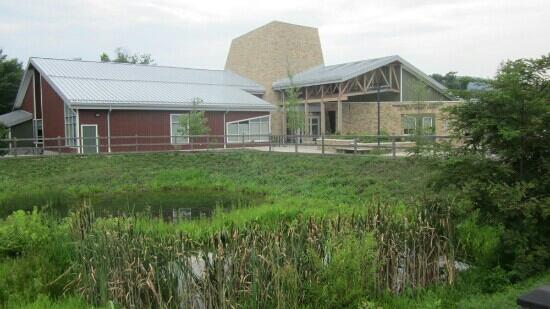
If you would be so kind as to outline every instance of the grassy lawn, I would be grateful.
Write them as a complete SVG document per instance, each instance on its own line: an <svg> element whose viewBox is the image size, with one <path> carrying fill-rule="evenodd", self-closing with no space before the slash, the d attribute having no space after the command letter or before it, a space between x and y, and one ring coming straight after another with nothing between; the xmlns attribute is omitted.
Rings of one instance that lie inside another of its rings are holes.
<svg viewBox="0 0 550 309"><path fill-rule="evenodd" d="M375 266L382 248L396 235L395 241L441 228L436 224L432 230L429 219L415 227L414 221L433 214L413 211L430 193L427 182L432 171L428 162L419 160L382 158L371 156L328 156L237 151L233 152L181 154L170 153L99 156L67 156L0 160L0 216L4 218L19 208L30 210L49 201L55 207L55 200L78 199L100 193L121 194L181 190L209 190L261 196L261 203L254 207L234 209L230 212L216 212L212 218L188 221L175 224L152 218L134 218L123 221L115 219L99 219L89 227L85 216L77 212L69 218L53 219L35 214L19 213L3 220L4 228L0 227L0 240L8 243L0 248L0 301L15 306L67 308L86 304L75 292L79 288L98 305L108 305L112 296L89 290L103 291L95 282L98 277L106 282L117 269L108 269L102 274L97 268L104 264L120 267L120 276L125 277L136 256L147 262L129 279L139 281L142 270L157 264L156 276L162 276L162 260L183 262L173 253L176 247L187 247L198 255L206 250L225 256L242 266L233 272L243 274L226 285L240 288L224 296L241 305L254 307L264 300L293 307L299 304L321 307L409 308L484 307L512 307L519 292L549 279L548 275L491 293L481 293L473 270L454 286L436 285L398 296L392 296L365 280L381 272ZM82 282L86 275L83 269L96 269L93 282ZM66 298L56 299L67 286L71 287ZM218 281L212 279L210 290L217 288ZM429 245L435 240L418 235ZM84 235L75 240L75 228ZM401 226L404 217L410 220L406 227ZM369 209L379 209L376 216ZM219 271L213 262L212 271ZM291 293L303 289L303 294ZM372 295L364 291L378 291ZM170 282L169 274L163 280Z"/></svg>
<svg viewBox="0 0 550 309"><path fill-rule="evenodd" d="M422 164L403 159L396 160L371 157L297 155L244 152L221 153L120 155L79 157L56 157L0 160L0 203L4 202L3 216L16 207L9 201L36 199L41 196L70 195L83 196L100 192L125 192L199 188L259 193L265 195L271 203L284 200L293 204L309 204L313 201L333 205L360 205L380 200L386 203L412 200L424 193L426 175L430 171Z"/></svg>

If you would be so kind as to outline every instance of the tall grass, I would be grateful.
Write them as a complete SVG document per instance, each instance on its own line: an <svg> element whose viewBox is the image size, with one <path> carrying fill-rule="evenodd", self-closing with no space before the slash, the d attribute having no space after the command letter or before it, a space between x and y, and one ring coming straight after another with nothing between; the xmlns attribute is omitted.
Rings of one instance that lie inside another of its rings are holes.
<svg viewBox="0 0 550 309"><path fill-rule="evenodd" d="M386 293L400 293L408 289L418 289L433 284L452 284L455 276L454 263L455 249L452 242L452 227L449 222L449 212L438 204L430 204L403 210L398 213L390 206L381 206L356 214L324 218L300 215L267 228L259 221L225 227L207 237L195 239L182 232L172 233L146 231L135 228L136 218L99 219L92 223L93 212L87 206L72 216L72 230L77 239L78 264L72 286L91 303L104 304L111 300L125 307L143 307L174 308L277 307L282 308L319 305L339 307L357 305L362 298L374 297Z"/></svg>

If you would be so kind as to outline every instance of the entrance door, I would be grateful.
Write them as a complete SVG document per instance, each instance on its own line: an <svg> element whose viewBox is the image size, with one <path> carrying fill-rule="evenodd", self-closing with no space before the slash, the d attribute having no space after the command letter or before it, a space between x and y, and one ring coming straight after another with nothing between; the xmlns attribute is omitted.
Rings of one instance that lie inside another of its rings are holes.
<svg viewBox="0 0 550 309"><path fill-rule="evenodd" d="M309 120L308 126L309 124L309 132L311 136L319 136L320 134L320 117L318 116L311 116L307 119Z"/></svg>
<svg viewBox="0 0 550 309"><path fill-rule="evenodd" d="M98 137L98 132L97 125L81 125L82 139L82 150L84 154L93 154L99 152Z"/></svg>

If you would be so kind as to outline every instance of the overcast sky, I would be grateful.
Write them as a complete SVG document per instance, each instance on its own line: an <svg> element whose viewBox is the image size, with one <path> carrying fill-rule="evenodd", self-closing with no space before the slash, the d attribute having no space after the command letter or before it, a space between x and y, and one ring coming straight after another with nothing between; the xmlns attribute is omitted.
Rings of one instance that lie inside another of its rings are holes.
<svg viewBox="0 0 550 309"><path fill-rule="evenodd" d="M116 47L121 46L138 53L151 53L159 65L223 69L231 39L273 20L279 20L319 28L326 65L388 55L398 54L427 73L457 71L460 75L493 76L501 60L525 57L536 57L550 52L550 0L459 0L455 1L435 0L350 0L334 1L312 0L231 0L224 1L202 0L119 1L115 0L46 0L42 1L0 0L0 46L8 56L26 61L30 56L97 60L100 53L105 51L111 54Z"/></svg>

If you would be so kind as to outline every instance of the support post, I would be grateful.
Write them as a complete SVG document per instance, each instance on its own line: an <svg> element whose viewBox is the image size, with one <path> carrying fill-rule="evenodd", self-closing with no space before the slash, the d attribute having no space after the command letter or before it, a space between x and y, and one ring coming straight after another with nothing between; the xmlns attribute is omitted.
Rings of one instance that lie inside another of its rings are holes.
<svg viewBox="0 0 550 309"><path fill-rule="evenodd" d="M320 118L321 124L321 134L325 135L324 134L326 133L325 122L326 124L325 115L325 104L322 100L320 103L321 120Z"/></svg>
<svg viewBox="0 0 550 309"><path fill-rule="evenodd" d="M395 158L396 158L396 143L395 138L396 137L392 136L392 157Z"/></svg>
<svg viewBox="0 0 550 309"><path fill-rule="evenodd" d="M294 136L295 154L296 153L298 152L298 145L299 139L298 141L299 136L297 135Z"/></svg>
<svg viewBox="0 0 550 309"><path fill-rule="evenodd" d="M322 146L322 153L324 156L325 152L325 137L323 132L321 136Z"/></svg>
<svg viewBox="0 0 550 309"><path fill-rule="evenodd" d="M138 136L139 135L135 134L135 151L138 152Z"/></svg>
<svg viewBox="0 0 550 309"><path fill-rule="evenodd" d="M272 136L271 134L268 136L269 140L269 152L273 151L272 150Z"/></svg>
<svg viewBox="0 0 550 309"><path fill-rule="evenodd" d="M357 138L355 138L353 139L354 145L354 154L357 154Z"/></svg>
<svg viewBox="0 0 550 309"><path fill-rule="evenodd" d="M17 138L15 137L13 138L14 146L14 156L17 157Z"/></svg>
<svg viewBox="0 0 550 309"><path fill-rule="evenodd" d="M309 106L307 102L304 102L304 128L305 136L309 136L311 133L310 131L309 133Z"/></svg>
<svg viewBox="0 0 550 309"><path fill-rule="evenodd" d="M381 121L380 116L380 83L378 80L377 85L378 83L377 90L377 140L378 148L380 148L380 137L381 133L380 124Z"/></svg>
<svg viewBox="0 0 550 309"><path fill-rule="evenodd" d="M337 111L337 118L336 131L340 134L342 134L342 126L343 118L342 111L343 113L341 94L341 84L339 84L338 87L338 92Z"/></svg>
<svg viewBox="0 0 550 309"><path fill-rule="evenodd" d="M59 136L57 136L57 150L59 156L61 153L61 137Z"/></svg>

